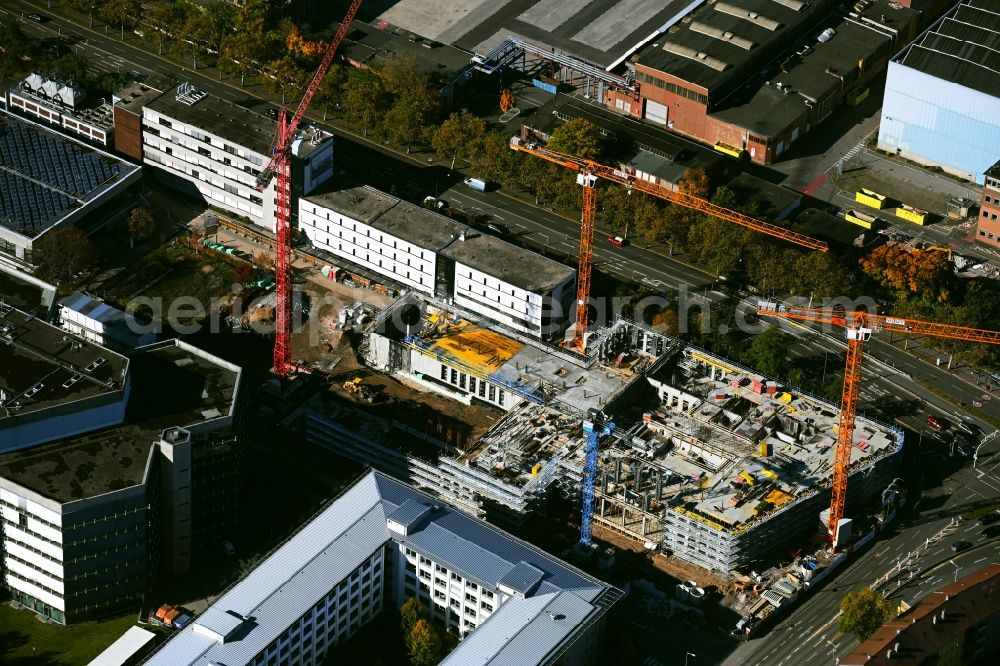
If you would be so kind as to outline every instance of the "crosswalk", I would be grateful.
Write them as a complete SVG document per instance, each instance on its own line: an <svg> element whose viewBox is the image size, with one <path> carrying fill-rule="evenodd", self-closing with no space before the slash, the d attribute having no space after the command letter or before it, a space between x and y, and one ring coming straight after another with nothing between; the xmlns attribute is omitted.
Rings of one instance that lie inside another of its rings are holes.
<svg viewBox="0 0 1000 666"><path fill-rule="evenodd" d="M843 158L845 161L851 159L865 148L866 141L862 140L848 151Z"/></svg>

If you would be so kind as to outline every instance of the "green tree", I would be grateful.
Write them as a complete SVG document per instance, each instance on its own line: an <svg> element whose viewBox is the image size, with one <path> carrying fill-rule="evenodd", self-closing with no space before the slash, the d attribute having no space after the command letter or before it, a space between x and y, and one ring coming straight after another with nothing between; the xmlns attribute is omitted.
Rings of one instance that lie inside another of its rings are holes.
<svg viewBox="0 0 1000 666"><path fill-rule="evenodd" d="M156 227L154 218L148 209L139 207L131 209L128 220L128 229L131 236L136 240L141 242L151 237Z"/></svg>
<svg viewBox="0 0 1000 666"><path fill-rule="evenodd" d="M286 56L268 64L264 77L265 88L272 93L280 93L282 106L286 104L287 99L292 98L304 86L306 73L302 70L291 56Z"/></svg>
<svg viewBox="0 0 1000 666"><path fill-rule="evenodd" d="M345 87L347 83L349 70L347 66L334 62L328 70L313 98L313 105L323 109L323 121L327 120L328 115L341 105L345 92Z"/></svg>
<svg viewBox="0 0 1000 666"><path fill-rule="evenodd" d="M35 244L33 259L38 266L38 274L46 279L58 282L69 280L80 271L88 270L96 264L98 253L96 246L76 226L70 225L58 228L46 234Z"/></svg>
<svg viewBox="0 0 1000 666"><path fill-rule="evenodd" d="M171 3L156 3L150 5L146 11L144 21L148 28L144 30L144 36L152 41L157 47L160 55L165 48L171 48L175 43L177 34L182 31L184 20L183 15L176 5Z"/></svg>
<svg viewBox="0 0 1000 666"><path fill-rule="evenodd" d="M124 40L125 28L137 25L142 19L142 3L138 0L107 0L101 9L101 16L107 23L111 24L120 25L122 38Z"/></svg>
<svg viewBox="0 0 1000 666"><path fill-rule="evenodd" d="M95 14L100 14L107 0L63 0L63 5L72 10L87 14L89 18L89 26L93 27Z"/></svg>
<svg viewBox="0 0 1000 666"><path fill-rule="evenodd" d="M245 86L245 78L249 74L258 70L254 64L261 52L259 39L252 35L244 33L235 33L224 38L221 45L219 64L220 69L227 73L240 76L240 86Z"/></svg>
<svg viewBox="0 0 1000 666"><path fill-rule="evenodd" d="M884 598L882 594L870 588L865 588L857 592L848 593L841 601L840 605L841 613L838 623L840 631L846 633L853 633L859 642L863 642L896 613L893 603Z"/></svg>
<svg viewBox="0 0 1000 666"><path fill-rule="evenodd" d="M598 127L586 119L571 119L554 130L547 143L548 147L554 150L586 159L600 160L604 149L604 142Z"/></svg>
<svg viewBox="0 0 1000 666"><path fill-rule="evenodd" d="M387 111L383 119L383 125L388 136L391 140L406 146L406 153L410 152L411 144L423 138L432 112L430 101L426 96L410 92L399 95L391 108Z"/></svg>
<svg viewBox="0 0 1000 666"><path fill-rule="evenodd" d="M451 170L455 167L456 160L460 159L467 160L473 155L482 138L486 135L486 125L483 119L471 113L466 108L460 112L451 114L439 127L433 134L431 143L439 158L444 159L451 158Z"/></svg>
<svg viewBox="0 0 1000 666"><path fill-rule="evenodd" d="M393 95L401 96L407 94L418 96L426 96L430 90L430 77L428 73L420 69L415 58L408 56L395 56L379 62L376 71L386 90Z"/></svg>
<svg viewBox="0 0 1000 666"><path fill-rule="evenodd" d="M428 618L428 613L426 607L421 604L417 598L413 597L409 597L404 603L400 609L401 621L401 626L403 630L404 636L409 634L413 627L419 620Z"/></svg>
<svg viewBox="0 0 1000 666"><path fill-rule="evenodd" d="M712 191L712 182L706 171L702 168L695 167L687 169L678 183L678 188L680 192L705 199L710 199Z"/></svg>
<svg viewBox="0 0 1000 666"><path fill-rule="evenodd" d="M774 377L780 376L786 361L787 353L787 342L784 335L777 326L772 325L763 332L756 336L751 343L746 356L747 361L753 368L762 373Z"/></svg>
<svg viewBox="0 0 1000 666"><path fill-rule="evenodd" d="M180 43L185 53L193 58L193 69L198 70L197 58L199 54L203 53L213 34L213 28L211 16L205 12L194 10L188 14L182 28L183 38Z"/></svg>
<svg viewBox="0 0 1000 666"><path fill-rule="evenodd" d="M413 626L406 638L408 653L411 663L415 666L434 666L440 661L443 655L443 646L441 636L435 627L427 619L419 619Z"/></svg>
<svg viewBox="0 0 1000 666"><path fill-rule="evenodd" d="M365 137L371 128L375 126L386 105L386 96L381 80L370 73L357 69L352 69L348 74L344 97L341 104L349 120L362 126Z"/></svg>
<svg viewBox="0 0 1000 666"><path fill-rule="evenodd" d="M469 158L470 164L475 173L482 178L514 186L517 182L517 176L521 155L515 151L510 149L509 142L510 137L506 132L494 131L486 134L480 141L477 149Z"/></svg>

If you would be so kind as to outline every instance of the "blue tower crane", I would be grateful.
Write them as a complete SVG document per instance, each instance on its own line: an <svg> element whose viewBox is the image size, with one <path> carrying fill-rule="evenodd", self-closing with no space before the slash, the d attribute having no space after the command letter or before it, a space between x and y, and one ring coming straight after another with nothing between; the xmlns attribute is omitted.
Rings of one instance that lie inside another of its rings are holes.
<svg viewBox="0 0 1000 666"><path fill-rule="evenodd" d="M615 424L607 421L602 413L593 409L589 415L591 418L583 421L583 430L587 439L586 457L583 478L583 494L580 543L585 546L591 546L592 536L593 508L598 454L598 444L601 437L609 435L615 429Z"/></svg>

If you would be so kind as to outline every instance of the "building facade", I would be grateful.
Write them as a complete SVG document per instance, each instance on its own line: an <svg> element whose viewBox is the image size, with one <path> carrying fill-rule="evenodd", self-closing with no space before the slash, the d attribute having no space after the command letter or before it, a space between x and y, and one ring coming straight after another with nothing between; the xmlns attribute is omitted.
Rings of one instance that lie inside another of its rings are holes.
<svg viewBox="0 0 1000 666"><path fill-rule="evenodd" d="M262 191L257 189L257 180L269 160L271 144L276 131L276 122L265 117L207 94L188 84L183 84L143 106L143 159L146 164L157 168L164 181L215 206L244 217L273 233L275 229L275 195L276 179L272 178ZM314 127L301 128L292 145L293 167L293 212L297 210L294 199L329 179L333 172L332 135Z"/></svg>
<svg viewBox="0 0 1000 666"><path fill-rule="evenodd" d="M44 435L33 438L34 444L0 454L0 578L14 601L60 624L71 624L139 606L160 569L176 574L189 570L199 550L229 534L238 515L237 486L231 477L219 476L200 459L226 448L226 463L238 474L240 457L238 443L243 417L239 387L240 369L175 339L145 348L128 361L127 377L135 389L128 397L130 416L109 427L83 414L87 428L66 431L55 441ZM80 390L63 386L64 400L52 408L66 415L82 409ZM99 365L112 368L117 364L111 352L103 349L102 355L113 359ZM29 422L46 434L46 421ZM1 367L0 378L8 386L11 378ZM162 423L178 424L161 432Z"/></svg>
<svg viewBox="0 0 1000 666"><path fill-rule="evenodd" d="M553 338L565 330L573 300L576 274L572 268L468 227L434 211L419 207L366 186L324 192L299 201L299 226L313 246L384 276L396 283L427 295L453 299L454 303L520 332L542 338Z"/></svg>
<svg viewBox="0 0 1000 666"><path fill-rule="evenodd" d="M122 353L127 353L135 348L155 342L156 333L148 327L141 327L132 316L97 299L76 291L60 301L58 322L61 327L80 338Z"/></svg>
<svg viewBox="0 0 1000 666"><path fill-rule="evenodd" d="M326 507L190 625L177 633L145 662L150 666L182 666L208 662L232 666L321 665L331 648L344 641L387 606L398 606L411 596L427 607L432 619L464 639L443 663L469 665L493 663L546 664L594 664L605 613L622 594L617 590L488 525L373 470Z"/></svg>
<svg viewBox="0 0 1000 666"><path fill-rule="evenodd" d="M934 166L965 179L982 184L985 172L1000 158L1000 56L995 49L997 33L1000 29L999 7L995 0L969 0L959 4L936 22L890 62L879 128L878 148L925 165Z"/></svg>
<svg viewBox="0 0 1000 666"><path fill-rule="evenodd" d="M989 245L1000 247L1000 162L998 162L985 172L978 219L976 240Z"/></svg>
<svg viewBox="0 0 1000 666"><path fill-rule="evenodd" d="M85 90L77 86L46 77L37 73L33 73L24 80L10 87L6 92L8 110L17 114L31 117L60 131L105 147L111 145L114 132L114 121L111 106L104 102L93 105L83 105L87 98Z"/></svg>

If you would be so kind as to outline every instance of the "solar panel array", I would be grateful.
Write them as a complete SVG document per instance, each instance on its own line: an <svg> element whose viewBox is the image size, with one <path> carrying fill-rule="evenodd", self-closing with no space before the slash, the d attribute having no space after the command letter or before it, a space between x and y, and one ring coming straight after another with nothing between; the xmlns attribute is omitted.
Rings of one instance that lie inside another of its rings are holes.
<svg viewBox="0 0 1000 666"><path fill-rule="evenodd" d="M117 178L121 172L120 164L78 144L9 118L4 122L0 122L0 224L16 232L29 235L40 232L67 214L69 210L81 204L81 200L100 186Z"/></svg>

